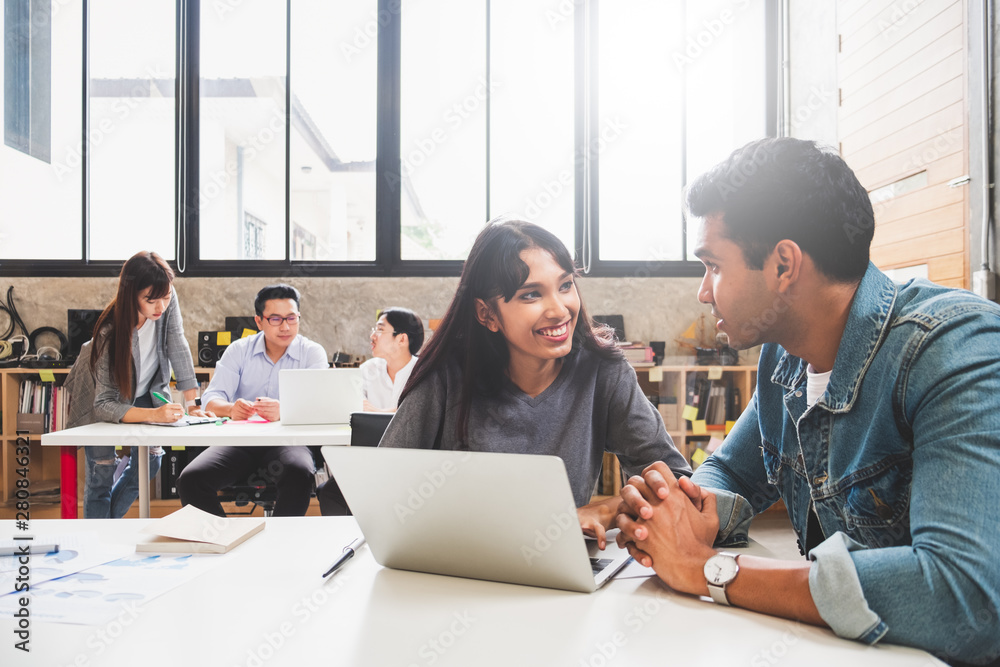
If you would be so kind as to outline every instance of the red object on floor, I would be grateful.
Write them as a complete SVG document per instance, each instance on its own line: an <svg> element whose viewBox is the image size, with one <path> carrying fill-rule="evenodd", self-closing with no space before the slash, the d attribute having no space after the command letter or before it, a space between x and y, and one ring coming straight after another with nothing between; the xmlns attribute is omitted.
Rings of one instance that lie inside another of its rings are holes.
<svg viewBox="0 0 1000 667"><path fill-rule="evenodd" d="M61 508L61 518L66 519L70 518L74 519L78 518L77 479L77 447L62 446L60 460L60 486Z"/></svg>

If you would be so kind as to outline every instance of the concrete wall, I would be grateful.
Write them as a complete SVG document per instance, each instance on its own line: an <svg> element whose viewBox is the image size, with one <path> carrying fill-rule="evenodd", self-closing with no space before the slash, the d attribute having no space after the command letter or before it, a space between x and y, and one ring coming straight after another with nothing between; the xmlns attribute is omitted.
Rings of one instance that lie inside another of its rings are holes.
<svg viewBox="0 0 1000 667"><path fill-rule="evenodd" d="M458 278L302 278L290 280L303 293L301 333L322 344L331 356L336 350L359 356L369 354L368 336L377 308L394 305L410 307L425 318L440 318L451 301ZM708 306L697 303L696 293L699 282L697 278L585 278L579 283L586 305L592 314L623 314L628 337L633 340L667 340L667 355L685 354L673 341L702 313L709 333L715 332ZM15 305L29 329L50 325L65 331L67 324L67 308L102 308L114 294L116 278L0 278L0 295L6 294L6 285L14 285ZM189 344L196 355L197 332L221 329L226 316L253 315L253 300L258 289L269 282L265 279L181 278L176 283ZM6 327L6 316L0 313L0 327ZM741 363L751 358L744 354Z"/></svg>

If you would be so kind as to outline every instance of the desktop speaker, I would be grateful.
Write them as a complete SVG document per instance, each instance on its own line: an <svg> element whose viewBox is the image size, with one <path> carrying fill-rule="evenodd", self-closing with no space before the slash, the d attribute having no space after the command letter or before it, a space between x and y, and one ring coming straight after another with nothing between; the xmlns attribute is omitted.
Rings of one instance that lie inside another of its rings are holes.
<svg viewBox="0 0 1000 667"><path fill-rule="evenodd" d="M227 331L222 332L216 331L203 331L198 333L198 365L202 367L215 367L216 363L222 356L229 343L223 341L231 339L231 333ZM223 334L223 339L221 342L219 334Z"/></svg>

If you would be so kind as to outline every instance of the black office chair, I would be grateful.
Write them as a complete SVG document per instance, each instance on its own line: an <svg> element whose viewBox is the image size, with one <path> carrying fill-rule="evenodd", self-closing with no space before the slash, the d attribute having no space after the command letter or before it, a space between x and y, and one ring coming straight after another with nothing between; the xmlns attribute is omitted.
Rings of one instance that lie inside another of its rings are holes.
<svg viewBox="0 0 1000 667"><path fill-rule="evenodd" d="M351 446L366 446L373 447L378 445L394 413L362 412L355 412L350 415L351 437ZM330 476L328 480L316 488L316 495L320 505L321 514L325 516L336 516L353 515L336 481Z"/></svg>
<svg viewBox="0 0 1000 667"><path fill-rule="evenodd" d="M253 504L248 511L231 511L226 514L230 516L252 516L257 507L261 507L264 517L272 516L275 508L277 496L277 484L272 480L261 478L251 480L244 484L236 484L222 488L218 492L218 498L220 502L233 502L238 509ZM319 446L310 446L309 448L313 455L314 461L323 461Z"/></svg>

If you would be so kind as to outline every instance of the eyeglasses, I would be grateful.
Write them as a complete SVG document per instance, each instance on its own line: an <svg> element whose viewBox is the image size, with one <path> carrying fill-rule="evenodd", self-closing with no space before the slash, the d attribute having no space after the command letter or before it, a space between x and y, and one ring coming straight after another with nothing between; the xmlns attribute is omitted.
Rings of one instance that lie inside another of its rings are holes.
<svg viewBox="0 0 1000 667"><path fill-rule="evenodd" d="M302 315L293 313L285 317L274 315L262 318L273 326L279 326L286 321L292 326L302 319Z"/></svg>
<svg viewBox="0 0 1000 667"><path fill-rule="evenodd" d="M386 330L380 327L372 327L370 334L372 336L379 336L384 333L386 333ZM404 332L395 331L390 332L393 337Z"/></svg>

